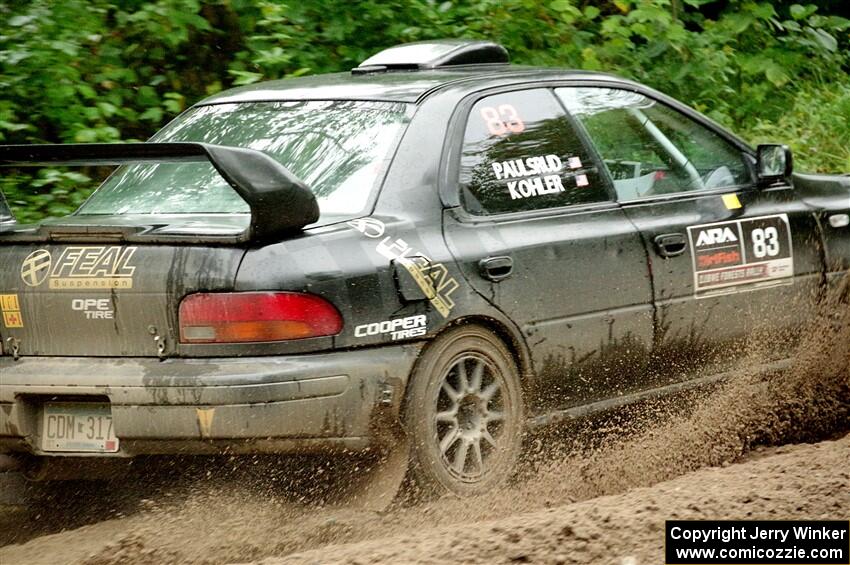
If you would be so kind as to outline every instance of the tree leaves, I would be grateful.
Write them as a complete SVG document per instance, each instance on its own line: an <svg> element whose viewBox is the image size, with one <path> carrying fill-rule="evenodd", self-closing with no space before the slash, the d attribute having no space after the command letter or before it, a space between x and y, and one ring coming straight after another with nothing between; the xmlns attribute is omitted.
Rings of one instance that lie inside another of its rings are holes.
<svg viewBox="0 0 850 565"><path fill-rule="evenodd" d="M0 140L5 143L114 141L145 138L195 101L226 88L267 80L350 69L371 54L394 44L438 37L489 38L505 45L517 63L608 71L643 81L703 110L723 123L738 126L757 120L766 125L784 117L803 84L844 84L850 67L850 23L839 4L753 0L598 0L478 0L474 2L415 0L392 3L380 0L310 0L61 0L0 1L0 91ZM13 205L28 218L72 209L91 188L89 181L59 173L42 176L7 175L0 180L5 190L15 193Z"/></svg>
<svg viewBox="0 0 850 565"><path fill-rule="evenodd" d="M806 27L805 32L827 51L834 52L838 51L838 43L837 39L822 29L815 29L811 27Z"/></svg>

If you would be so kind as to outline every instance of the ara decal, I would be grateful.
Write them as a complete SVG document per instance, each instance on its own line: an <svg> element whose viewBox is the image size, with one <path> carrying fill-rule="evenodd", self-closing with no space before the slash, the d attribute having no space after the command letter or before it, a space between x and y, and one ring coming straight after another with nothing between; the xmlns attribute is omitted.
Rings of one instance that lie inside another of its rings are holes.
<svg viewBox="0 0 850 565"><path fill-rule="evenodd" d="M755 288L762 286L793 282L793 250L789 220L786 214L692 226L688 227L688 235L692 253L695 294L700 295L733 292L746 285Z"/></svg>

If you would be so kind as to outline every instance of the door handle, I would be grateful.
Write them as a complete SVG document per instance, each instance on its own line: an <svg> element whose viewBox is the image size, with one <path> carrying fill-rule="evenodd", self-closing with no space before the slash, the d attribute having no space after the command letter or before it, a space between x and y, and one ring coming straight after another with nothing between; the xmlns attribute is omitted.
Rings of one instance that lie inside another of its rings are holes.
<svg viewBox="0 0 850 565"><path fill-rule="evenodd" d="M673 257L683 254L685 252L687 244L684 234L674 233L672 234L665 234L655 237L654 241L658 252L661 256L666 258Z"/></svg>
<svg viewBox="0 0 850 565"><path fill-rule="evenodd" d="M511 276L513 268L513 261L511 257L507 256L498 256L482 259L479 263L479 272L482 277L488 280L496 282L503 280Z"/></svg>

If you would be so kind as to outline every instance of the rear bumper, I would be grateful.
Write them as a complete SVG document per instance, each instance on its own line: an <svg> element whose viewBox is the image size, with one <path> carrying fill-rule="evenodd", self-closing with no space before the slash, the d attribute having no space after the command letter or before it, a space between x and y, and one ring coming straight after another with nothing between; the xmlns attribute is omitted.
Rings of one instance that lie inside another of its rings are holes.
<svg viewBox="0 0 850 565"><path fill-rule="evenodd" d="M111 455L292 452L325 452L339 449L361 451L381 443L384 431L396 422L405 385L421 346L412 344L328 353L275 357L155 360L144 358L67 358L33 357L20 359L0 358L0 452L21 452L39 455L74 455L41 451L42 406L47 400L109 402L121 451Z"/></svg>

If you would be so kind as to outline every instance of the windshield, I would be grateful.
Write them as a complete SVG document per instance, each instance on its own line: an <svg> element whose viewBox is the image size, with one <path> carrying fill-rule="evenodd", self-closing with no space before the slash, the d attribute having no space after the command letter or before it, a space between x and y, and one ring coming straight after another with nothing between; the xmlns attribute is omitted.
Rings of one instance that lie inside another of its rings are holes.
<svg viewBox="0 0 850 565"><path fill-rule="evenodd" d="M249 148L265 152L277 160L308 185L316 196L322 216L356 215L365 209L375 188L380 184L398 138L408 119L405 104L351 101L301 101L241 103L201 106L188 111L151 138L151 142L175 142L190 141ZM166 163L123 166L116 170L78 211L79 215L154 214L248 214L249 207L209 163Z"/></svg>

